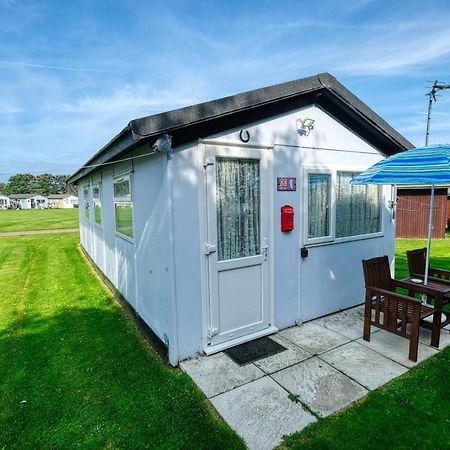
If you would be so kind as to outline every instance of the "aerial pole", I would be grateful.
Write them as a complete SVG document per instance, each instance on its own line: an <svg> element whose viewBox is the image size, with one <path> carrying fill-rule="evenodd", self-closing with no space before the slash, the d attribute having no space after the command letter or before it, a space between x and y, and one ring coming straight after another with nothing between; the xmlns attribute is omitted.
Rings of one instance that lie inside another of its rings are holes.
<svg viewBox="0 0 450 450"><path fill-rule="evenodd" d="M429 146L428 145L430 130L431 117L432 107L432 103L437 100L436 97L436 93L441 90L448 89L450 89L450 84L445 84L436 80L433 85L429 93L425 94L429 97L428 110L427 122L426 131L425 146Z"/></svg>
<svg viewBox="0 0 450 450"><path fill-rule="evenodd" d="M429 213L428 240L427 238L427 254L424 277L424 284L427 285L428 279L429 262L430 256L431 246L431 242L433 226L433 211L434 207L435 187L434 182L431 187L431 195ZM425 146L429 146L428 145L430 130L431 117L432 107L433 101L437 101L436 97L436 93L441 90L450 89L450 84L445 84L436 80L427 96L429 96L428 110L426 131ZM425 294L422 295L422 301L426 298Z"/></svg>

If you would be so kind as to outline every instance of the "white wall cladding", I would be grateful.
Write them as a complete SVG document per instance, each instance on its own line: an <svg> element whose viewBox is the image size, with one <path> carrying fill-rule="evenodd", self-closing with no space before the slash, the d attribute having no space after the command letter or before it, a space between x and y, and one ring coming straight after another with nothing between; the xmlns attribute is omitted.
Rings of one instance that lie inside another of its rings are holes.
<svg viewBox="0 0 450 450"><path fill-rule="evenodd" d="M171 294L171 284L169 241L168 206L168 198L166 174L167 156L163 154L157 154L149 158L137 159L134 165L133 188L133 197L135 208L135 232L136 236L134 249L136 261L137 293L137 299L138 303L136 308L140 315L159 337L166 343L170 342L170 315L172 299Z"/></svg>
<svg viewBox="0 0 450 450"><path fill-rule="evenodd" d="M81 243L88 253L91 254L91 226L90 222L86 219L85 214L85 210L84 206L86 201L84 189L89 183L89 179L84 179L78 186L78 196L80 200L79 207L79 213L80 235L80 239Z"/></svg>
<svg viewBox="0 0 450 450"><path fill-rule="evenodd" d="M118 286L116 260L116 246L115 221L113 199L113 170L111 166L102 167L102 224L104 248L104 273L109 280L117 287ZM99 265L97 261L95 262Z"/></svg>
<svg viewBox="0 0 450 450"><path fill-rule="evenodd" d="M132 165L131 161L104 167L88 179L84 179L79 183L80 203L80 229L81 243L100 269L159 337L163 342L170 343L170 314L172 302L170 281L169 246L166 174L167 155L158 154L153 156L137 159ZM133 203L133 218L134 238L131 240L117 234L115 227L114 196L113 181L115 176L132 172L131 180ZM94 211L91 207L91 219L86 221L83 203L83 186L87 183L97 183L101 172L102 208L102 226L94 224ZM135 153L136 154L148 152L147 147Z"/></svg>
<svg viewBox="0 0 450 450"><path fill-rule="evenodd" d="M201 240L200 227L200 208L204 206L200 194L200 183L203 183L203 170L201 158L196 145L179 148L173 155L173 216L176 282L178 342L180 360L203 351L203 322L202 303L204 295L202 291L202 269L201 262L204 257L202 250L205 241Z"/></svg>

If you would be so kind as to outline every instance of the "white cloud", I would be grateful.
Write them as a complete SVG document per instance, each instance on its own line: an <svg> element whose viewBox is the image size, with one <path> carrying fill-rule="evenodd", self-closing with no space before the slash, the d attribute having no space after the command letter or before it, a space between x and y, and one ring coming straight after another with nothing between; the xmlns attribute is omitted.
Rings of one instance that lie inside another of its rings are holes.
<svg viewBox="0 0 450 450"><path fill-rule="evenodd" d="M144 110L150 113L156 110L163 110L169 107L175 107L186 106L196 102L198 98L179 91L172 91L167 89L157 90L143 84L139 84L135 86L128 85L115 91L111 95L97 96L86 96L79 98L75 103L63 103L60 108L63 112L72 113L97 114L107 114L109 115L118 113L131 115L128 119L132 119L133 113L142 113Z"/></svg>
<svg viewBox="0 0 450 450"><path fill-rule="evenodd" d="M406 32L402 29L381 35L374 36L366 42L351 49L351 61L339 66L338 70L356 75L391 75L402 74L406 71L419 67L423 67L442 58L447 58L450 53L450 30L446 27L442 29L436 28L427 31L419 28L415 30L410 29Z"/></svg>
<svg viewBox="0 0 450 450"><path fill-rule="evenodd" d="M38 63L34 63L19 61L10 61L0 60L0 65L7 66L20 66L24 67L41 69L54 70L64 71L83 72L105 72L108 70L94 68L84 67L72 67L55 65L51 65Z"/></svg>

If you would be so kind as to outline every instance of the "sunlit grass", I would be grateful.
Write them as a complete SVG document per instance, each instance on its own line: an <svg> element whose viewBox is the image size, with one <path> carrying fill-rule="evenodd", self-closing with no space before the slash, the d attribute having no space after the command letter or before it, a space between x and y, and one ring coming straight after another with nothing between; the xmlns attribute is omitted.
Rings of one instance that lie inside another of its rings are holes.
<svg viewBox="0 0 450 450"><path fill-rule="evenodd" d="M0 449L102 448L221 449L243 448L242 441L215 413L187 375L164 364L133 326L129 319L90 269L77 248L78 234L59 234L0 238Z"/></svg>
<svg viewBox="0 0 450 450"><path fill-rule="evenodd" d="M0 232L34 230L57 229L78 228L78 209L53 209L41 210L37 209L23 210L0 210Z"/></svg>
<svg viewBox="0 0 450 450"><path fill-rule="evenodd" d="M395 263L396 267L396 278L399 279L409 276L406 255L406 251L416 249L427 247L427 241L424 239L420 240L412 239L396 239L396 259ZM448 270L450 270L450 232L446 232L446 239L434 239L431 241L430 262L430 266Z"/></svg>

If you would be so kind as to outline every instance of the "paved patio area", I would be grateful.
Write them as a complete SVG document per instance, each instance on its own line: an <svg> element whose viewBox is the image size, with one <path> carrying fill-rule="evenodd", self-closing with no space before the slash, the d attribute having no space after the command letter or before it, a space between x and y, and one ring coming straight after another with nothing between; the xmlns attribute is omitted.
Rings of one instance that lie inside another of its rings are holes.
<svg viewBox="0 0 450 450"><path fill-rule="evenodd" d="M416 364L408 359L409 340L372 327L371 342L362 340L363 320L363 305L345 311L284 330L270 337L288 350L241 367L223 353L182 362L180 367L188 373L228 424L243 438L250 449L271 449L281 441L282 436L300 430L318 418L330 415L348 406L368 393L407 371ZM418 363L437 353L436 349L430 347L430 331L421 329ZM439 351L450 344L450 330L442 330Z"/></svg>

